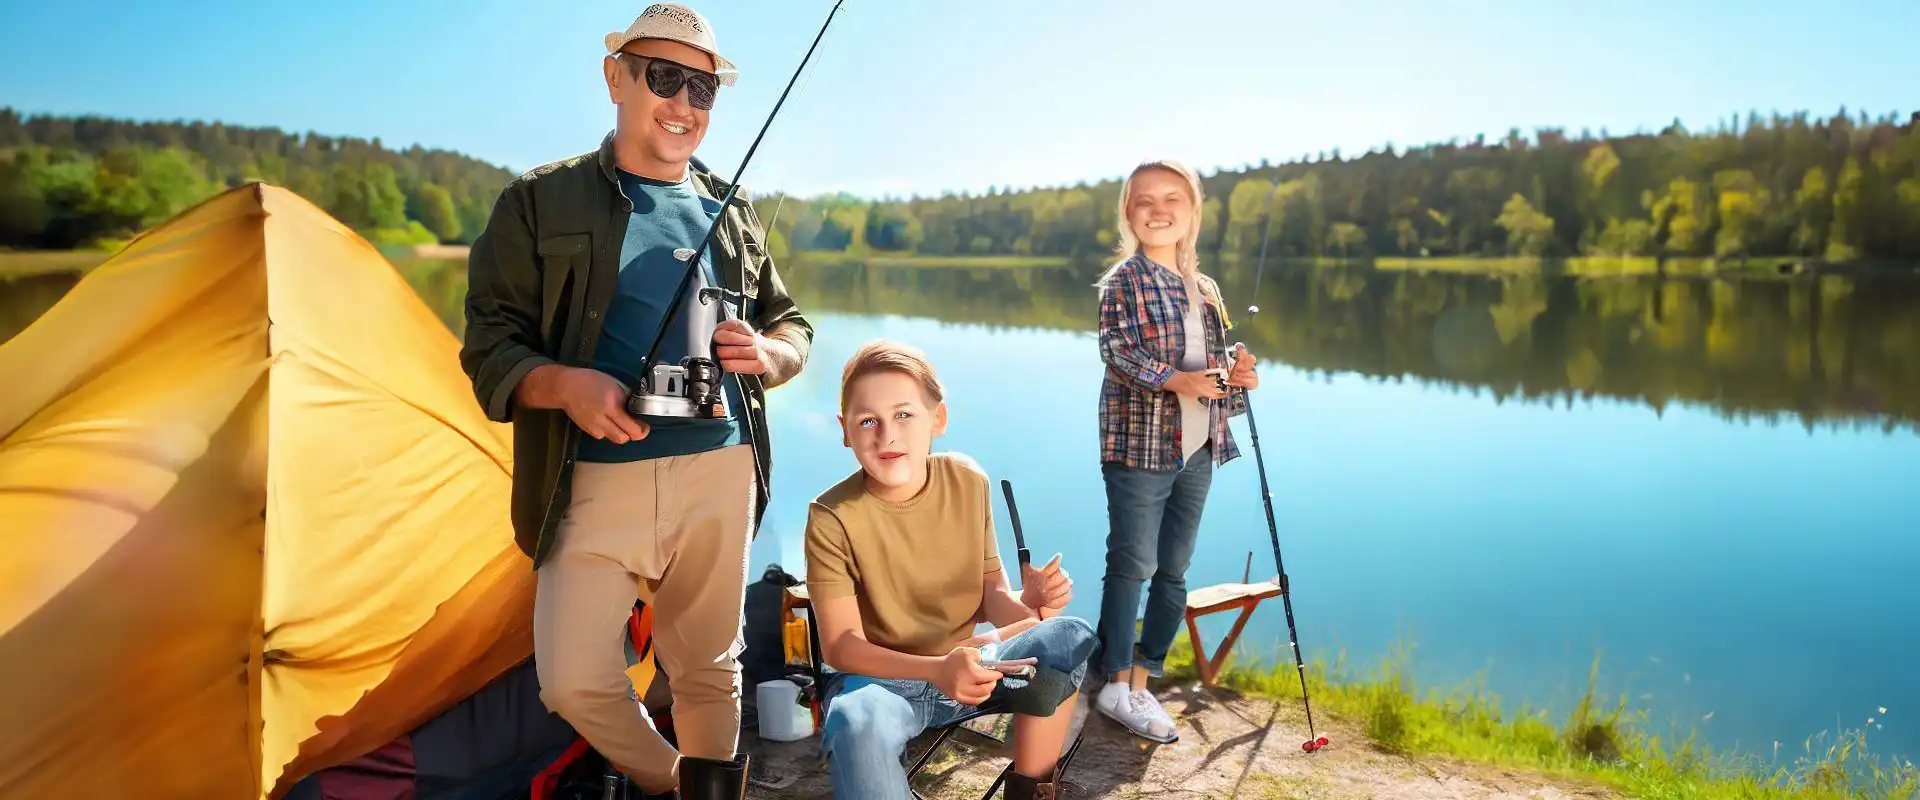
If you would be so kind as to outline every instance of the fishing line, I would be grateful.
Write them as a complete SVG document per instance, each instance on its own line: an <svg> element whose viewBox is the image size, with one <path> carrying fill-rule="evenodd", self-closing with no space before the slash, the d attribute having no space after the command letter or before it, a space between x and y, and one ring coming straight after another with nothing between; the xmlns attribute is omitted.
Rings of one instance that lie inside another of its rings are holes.
<svg viewBox="0 0 1920 800"><path fill-rule="evenodd" d="M1264 202L1269 207L1263 211L1262 240L1256 270L1256 276L1253 292L1253 302L1249 307L1249 314L1257 314L1259 310L1258 301L1260 297L1259 289L1264 268L1272 218L1271 206L1274 197L1278 192L1280 185L1280 180L1276 178L1273 186Z"/></svg>
<svg viewBox="0 0 1920 800"><path fill-rule="evenodd" d="M776 229L777 221L785 200L789 193L783 190L778 193L775 210L763 227L769 239ZM806 89L810 87L814 73L806 73L799 81L801 93L806 93ZM832 45L829 42L819 42L822 46L819 51L824 62L825 48ZM792 243L788 243L791 251Z"/></svg>

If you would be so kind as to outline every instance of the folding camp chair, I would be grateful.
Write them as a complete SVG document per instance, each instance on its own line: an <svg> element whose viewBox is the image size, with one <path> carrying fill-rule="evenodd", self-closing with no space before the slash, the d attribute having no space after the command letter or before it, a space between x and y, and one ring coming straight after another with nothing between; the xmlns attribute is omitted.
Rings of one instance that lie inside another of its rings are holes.
<svg viewBox="0 0 1920 800"><path fill-rule="evenodd" d="M798 642L792 640L795 626L804 626L806 635L805 656L811 686L802 693L812 713L815 734L824 726L823 693L828 672L820 657L821 649L817 627L813 624L809 593L804 583L788 588L785 594L783 620L787 626L789 661L793 660L793 651L799 649ZM998 737L969 728L966 723L987 717L1004 715L1012 712L992 700L972 712L930 730L937 731L935 739L921 754L908 771L909 784L937 752L962 730L1000 747L1006 747L1009 742ZM1071 761L1083 742L1084 727L1062 756L1056 770L1056 780L1063 780ZM982 796L982 800L993 797L1013 771L1013 764L1010 760ZM793 612L804 609L808 611L807 618L801 619ZM915 799L926 800L917 790L911 790Z"/></svg>

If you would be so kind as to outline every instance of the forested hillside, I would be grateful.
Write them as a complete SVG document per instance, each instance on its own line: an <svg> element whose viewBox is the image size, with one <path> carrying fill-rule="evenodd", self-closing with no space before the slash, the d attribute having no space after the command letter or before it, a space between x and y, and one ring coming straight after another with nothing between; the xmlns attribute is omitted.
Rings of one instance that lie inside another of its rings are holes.
<svg viewBox="0 0 1920 800"><path fill-rule="evenodd" d="M1656 134L1570 136L1559 129L1397 150L1389 145L1357 157L1338 154L1205 175L1207 229L1202 249L1253 255L1260 247L1263 220L1271 219L1270 254L1285 256L1802 256L1833 261L1876 260L1920 261L1920 126L1888 116L1875 120L1842 112L1830 118L1752 116L1695 134L1676 124ZM774 250L1101 257L1112 246L1119 173L1131 165L1117 165L1114 180L1073 187L875 202L855 197L760 199L763 219L779 208Z"/></svg>
<svg viewBox="0 0 1920 800"><path fill-rule="evenodd" d="M1354 158L1336 152L1283 164L1208 172L1204 251L1253 255L1270 223L1269 253L1278 256L1663 256L1692 257L1798 256L1829 261L1920 261L1920 119L1840 112L1829 118L1750 116L1695 133L1675 124L1657 133L1570 136L1560 129L1399 149L1388 145ZM479 231L497 190L513 175L500 167L445 150L385 148L380 141L230 125L21 115L0 107L0 247L59 249L120 240L219 190L256 178L291 188L378 242L468 242ZM1118 176L1129 165L1116 165L1114 179L1076 186L911 198L781 197L754 185L776 256L805 250L849 254L1049 256L1099 260L1112 247Z"/></svg>
<svg viewBox="0 0 1920 800"><path fill-rule="evenodd" d="M63 249L123 239L217 192L256 179L284 186L317 203L343 222L380 243L466 242L481 229L498 190L513 176L503 168L456 153L416 146L394 151L373 140L201 122L136 122L94 117L24 116L10 108L0 108L0 248Z"/></svg>

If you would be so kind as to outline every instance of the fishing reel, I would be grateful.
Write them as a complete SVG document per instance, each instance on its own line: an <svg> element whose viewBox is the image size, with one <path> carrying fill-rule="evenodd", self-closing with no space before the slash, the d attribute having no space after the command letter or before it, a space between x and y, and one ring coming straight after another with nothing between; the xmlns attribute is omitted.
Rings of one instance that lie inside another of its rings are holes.
<svg viewBox="0 0 1920 800"><path fill-rule="evenodd" d="M654 363L644 365L638 385L628 396L626 410L636 417L671 417L701 419L727 419L730 415L721 380L723 372L712 352L713 331L726 316L725 302L740 298L738 293L705 284L704 280L699 280L680 326L689 353L676 364ZM687 262L696 254L692 249L682 248L674 252L675 259ZM702 278L695 268L695 279Z"/></svg>

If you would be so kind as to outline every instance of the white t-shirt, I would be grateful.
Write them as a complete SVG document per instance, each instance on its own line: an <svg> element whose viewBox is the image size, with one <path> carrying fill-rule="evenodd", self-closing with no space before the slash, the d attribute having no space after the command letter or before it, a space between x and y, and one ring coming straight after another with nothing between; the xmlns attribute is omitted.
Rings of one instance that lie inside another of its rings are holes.
<svg viewBox="0 0 1920 800"><path fill-rule="evenodd" d="M1197 281L1193 276L1184 276L1185 289L1189 302L1184 318L1185 346L1177 368L1186 371L1199 371L1206 368L1204 318L1202 310L1203 302ZM1179 394L1180 407L1182 455L1183 459L1190 459L1199 448L1207 443L1210 430L1209 410L1199 399Z"/></svg>

